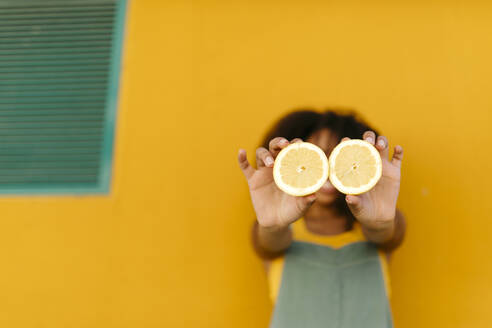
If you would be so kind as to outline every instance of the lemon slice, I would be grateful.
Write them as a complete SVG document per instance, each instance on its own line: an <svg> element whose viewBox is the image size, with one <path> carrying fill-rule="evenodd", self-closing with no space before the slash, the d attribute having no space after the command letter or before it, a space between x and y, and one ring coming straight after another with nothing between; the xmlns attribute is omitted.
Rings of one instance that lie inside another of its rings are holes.
<svg viewBox="0 0 492 328"><path fill-rule="evenodd" d="M380 155L376 148L367 141L356 139L351 139L340 143L334 148L329 158L330 172L330 181L336 189L345 194L357 195L366 192L375 186L382 174L382 164Z"/></svg>
<svg viewBox="0 0 492 328"><path fill-rule="evenodd" d="M328 160L323 150L311 143L305 142L296 142L282 149L275 160L273 171L274 181L281 190L288 194L295 196L302 196L311 194L317 191L328 180L329 169Z"/></svg>

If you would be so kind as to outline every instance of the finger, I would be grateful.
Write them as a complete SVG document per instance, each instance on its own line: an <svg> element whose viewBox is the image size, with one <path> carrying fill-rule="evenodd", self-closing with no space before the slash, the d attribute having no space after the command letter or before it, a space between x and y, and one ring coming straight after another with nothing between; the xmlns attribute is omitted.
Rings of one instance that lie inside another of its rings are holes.
<svg viewBox="0 0 492 328"><path fill-rule="evenodd" d="M274 159L270 153L266 148L261 147L256 150L256 160L257 168L264 167L273 167L274 163Z"/></svg>
<svg viewBox="0 0 492 328"><path fill-rule="evenodd" d="M311 203L315 201L317 197L316 194L312 194L310 195L304 196L303 199L305 201L308 203Z"/></svg>
<svg viewBox="0 0 492 328"><path fill-rule="evenodd" d="M358 217L362 210L362 199L360 196L352 195L346 195L345 199L346 199L347 204L352 213L355 217Z"/></svg>
<svg viewBox="0 0 492 328"><path fill-rule="evenodd" d="M269 144L269 150L275 159L276 157L282 148L284 148L289 145L289 141L286 139L281 137L277 137L273 139L272 139Z"/></svg>
<svg viewBox="0 0 492 328"><path fill-rule="evenodd" d="M377 138L376 147L380 153L381 157L382 158L388 160L389 156L389 152L388 141L386 137L384 136L378 136Z"/></svg>
<svg viewBox="0 0 492 328"><path fill-rule="evenodd" d="M345 137L341 139L341 143L342 142L346 141L351 140L349 137Z"/></svg>
<svg viewBox="0 0 492 328"><path fill-rule="evenodd" d="M392 160L392 164L398 167L401 167L401 165L403 157L403 148L399 145L398 145L394 147L394 150Z"/></svg>
<svg viewBox="0 0 492 328"><path fill-rule="evenodd" d="M296 201L299 209L300 209L302 214L304 214L314 202L315 201L317 197L316 194L311 194L309 195L300 197L296 197Z"/></svg>
<svg viewBox="0 0 492 328"><path fill-rule="evenodd" d="M303 140L299 138L295 138L290 141L291 145L293 143L299 142L303 142Z"/></svg>
<svg viewBox="0 0 492 328"><path fill-rule="evenodd" d="M374 132L372 131L365 131L363 135L363 140L364 140L374 145L375 141L376 141L376 136Z"/></svg>
<svg viewBox="0 0 492 328"><path fill-rule="evenodd" d="M247 158L247 154L245 149L240 149L238 155L238 159L239 165L241 169L247 180L249 180L253 174L254 174L255 170L250 164Z"/></svg>

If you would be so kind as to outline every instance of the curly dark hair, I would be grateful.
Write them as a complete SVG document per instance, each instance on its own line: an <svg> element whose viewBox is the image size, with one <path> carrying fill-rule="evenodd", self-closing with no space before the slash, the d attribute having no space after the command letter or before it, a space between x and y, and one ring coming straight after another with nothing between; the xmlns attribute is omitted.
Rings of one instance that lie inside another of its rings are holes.
<svg viewBox="0 0 492 328"><path fill-rule="evenodd" d="M361 118L359 114L353 110L348 110L332 109L321 111L317 111L314 109L298 109L289 113L281 118L271 127L262 140L261 146L268 149L270 140L276 137L283 137L289 140L296 138L305 140L318 131L326 128L336 135L340 141L343 137L348 137L352 139L361 139L365 131L370 130L375 131L376 137L380 134ZM347 229L351 229L355 220L347 205L343 194L339 194L334 204L335 207L339 213L347 218Z"/></svg>

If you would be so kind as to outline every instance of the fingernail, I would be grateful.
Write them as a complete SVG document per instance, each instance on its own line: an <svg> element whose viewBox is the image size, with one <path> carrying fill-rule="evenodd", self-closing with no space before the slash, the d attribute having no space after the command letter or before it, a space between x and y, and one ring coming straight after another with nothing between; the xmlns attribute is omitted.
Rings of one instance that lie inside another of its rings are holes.
<svg viewBox="0 0 492 328"><path fill-rule="evenodd" d="M379 140L378 145L382 147L384 147L385 144L383 140Z"/></svg>
<svg viewBox="0 0 492 328"><path fill-rule="evenodd" d="M284 139L282 139L280 143L284 145L289 143L288 140Z"/></svg>
<svg viewBox="0 0 492 328"><path fill-rule="evenodd" d="M372 137L368 137L367 139L366 137L366 141L370 143L373 143L374 141Z"/></svg>
<svg viewBox="0 0 492 328"><path fill-rule="evenodd" d="M267 157L266 160L266 164L269 166L274 164L274 161L272 157Z"/></svg>

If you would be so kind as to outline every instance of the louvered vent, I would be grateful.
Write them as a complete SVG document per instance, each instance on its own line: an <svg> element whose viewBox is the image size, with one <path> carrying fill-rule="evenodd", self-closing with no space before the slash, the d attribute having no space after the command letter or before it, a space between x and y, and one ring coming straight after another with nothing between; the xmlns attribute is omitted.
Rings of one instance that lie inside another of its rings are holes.
<svg viewBox="0 0 492 328"><path fill-rule="evenodd" d="M109 187L120 56L125 6L125 1L85 1L81 0L49 1L0 0L0 192L7 193L93 193L107 192Z"/></svg>

